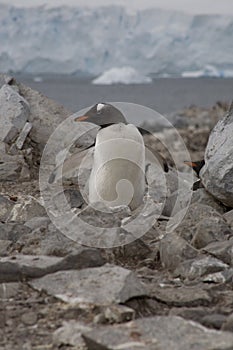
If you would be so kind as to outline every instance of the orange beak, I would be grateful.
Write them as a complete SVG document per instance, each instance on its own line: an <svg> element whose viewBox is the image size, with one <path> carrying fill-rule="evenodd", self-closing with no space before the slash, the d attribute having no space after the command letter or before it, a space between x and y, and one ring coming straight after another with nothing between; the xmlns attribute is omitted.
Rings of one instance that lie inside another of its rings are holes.
<svg viewBox="0 0 233 350"><path fill-rule="evenodd" d="M89 117L84 115L85 116L81 116L74 119L74 121L79 122L87 120Z"/></svg>
<svg viewBox="0 0 233 350"><path fill-rule="evenodd" d="M185 164L193 168L194 167L198 165L194 162L184 161L184 165Z"/></svg>

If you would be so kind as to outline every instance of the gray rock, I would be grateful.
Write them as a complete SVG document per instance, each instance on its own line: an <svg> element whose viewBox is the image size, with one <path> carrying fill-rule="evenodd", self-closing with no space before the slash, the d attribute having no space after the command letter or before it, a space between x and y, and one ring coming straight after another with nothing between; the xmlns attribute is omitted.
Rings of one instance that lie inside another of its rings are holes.
<svg viewBox="0 0 233 350"><path fill-rule="evenodd" d="M88 350L117 350L121 349L140 350L144 349L149 350L162 349L185 350L189 349L198 350L208 349L229 350L232 348L233 340L233 335L230 333L212 330L210 330L192 321L185 320L179 317L171 316L158 316L139 319L122 325L106 326L101 326L88 332L83 332L83 337L87 346Z"/></svg>
<svg viewBox="0 0 233 350"><path fill-rule="evenodd" d="M22 149L25 141L32 128L32 124L30 122L26 122L16 141L15 144L18 149Z"/></svg>
<svg viewBox="0 0 233 350"><path fill-rule="evenodd" d="M227 316L222 314L214 313L212 313L212 314L204 316L202 320L202 324L207 327L218 329L221 329L223 325L227 318Z"/></svg>
<svg viewBox="0 0 233 350"><path fill-rule="evenodd" d="M187 260L180 264L174 272L174 275L177 277L185 278L189 280L200 279L200 278L209 274L221 271L228 270L229 266L216 258L207 256L207 257L203 256L203 257L200 256L199 258Z"/></svg>
<svg viewBox="0 0 233 350"><path fill-rule="evenodd" d="M9 143L13 141L16 136L23 128L29 116L29 106L26 100L21 96L13 89L7 84L1 87L0 92L0 121L1 127L0 136L0 140Z"/></svg>
<svg viewBox="0 0 233 350"><path fill-rule="evenodd" d="M224 331L228 331L233 332L233 313L229 315L226 319L221 329Z"/></svg>
<svg viewBox="0 0 233 350"><path fill-rule="evenodd" d="M106 207L102 202L92 203L92 206L88 206L77 213L77 217L73 217L69 224L67 236L80 244L102 248L110 248L128 243L129 243L137 238L137 232L128 232L127 228L131 227L129 223L128 226L121 226L123 219L130 218L131 213L128 206L121 206L112 208ZM67 227L62 227L64 233Z"/></svg>
<svg viewBox="0 0 233 350"><path fill-rule="evenodd" d="M27 278L39 277L51 272L59 270L58 266L62 263L62 258L53 257L37 256L17 255L15 256L5 257L0 259L0 282L11 282L16 281Z"/></svg>
<svg viewBox="0 0 233 350"><path fill-rule="evenodd" d="M7 256L9 252L9 248L11 247L12 243L12 241L8 240L0 240L0 257Z"/></svg>
<svg viewBox="0 0 233 350"><path fill-rule="evenodd" d="M27 326L31 326L35 324L36 322L37 324L37 314L34 312L30 311L26 313L24 313L21 317L21 321Z"/></svg>
<svg viewBox="0 0 233 350"><path fill-rule="evenodd" d="M81 245L67 237L58 230L53 224L49 224L47 229L47 222L44 227L44 225L34 229L33 232L28 232L23 235L18 240L16 245L20 247L20 251L24 254L45 255L61 256L62 257L78 251L79 251Z"/></svg>
<svg viewBox="0 0 233 350"><path fill-rule="evenodd" d="M13 242L15 242L21 237L25 234L29 234L31 232L30 228L27 227L22 224L18 223L0 223L0 239L3 240L9 240Z"/></svg>
<svg viewBox="0 0 233 350"><path fill-rule="evenodd" d="M227 213L223 214L224 219L225 219L232 229L233 229L233 210L228 211Z"/></svg>
<svg viewBox="0 0 233 350"><path fill-rule="evenodd" d="M69 153L64 162L61 155L56 157L56 167L52 173L51 172L50 182L57 182L62 179L63 183L68 184L73 184L77 185L81 188L85 188L85 186L88 181L92 167L93 159L93 155L90 149L85 150L81 149L82 150L77 150L73 154ZM64 150L61 150L62 154L64 153ZM85 159L84 163L81 162ZM98 129L96 127L96 132Z"/></svg>
<svg viewBox="0 0 233 350"><path fill-rule="evenodd" d="M0 149L0 181L10 181L19 180L17 179L23 180L23 175L22 173L24 168L28 168L28 166L26 162L25 161L24 155L22 152L19 154L17 153L12 155L7 153L3 150L2 149L2 153Z"/></svg>
<svg viewBox="0 0 233 350"><path fill-rule="evenodd" d="M79 190L72 188L68 188L70 189L65 189L61 192L56 194L53 198L53 199L55 203L59 203L61 202L61 198L60 197L65 195L67 203L71 209L73 208L77 208L81 207L84 202L84 200Z"/></svg>
<svg viewBox="0 0 233 350"><path fill-rule="evenodd" d="M40 228L47 228L50 222L50 219L46 216L42 216L40 217L34 217L25 222L25 224L24 225L28 227L32 230L34 230Z"/></svg>
<svg viewBox="0 0 233 350"><path fill-rule="evenodd" d="M231 228L227 225L225 221L219 218L213 217L208 219L204 219L198 223L197 223L196 227L196 231L192 239L191 244L198 249L205 247L205 246L211 242L218 241L222 241L227 239L233 235Z"/></svg>
<svg viewBox="0 0 233 350"><path fill-rule="evenodd" d="M8 148L6 143L2 141L0 141L0 155L1 157L7 153L7 148Z"/></svg>
<svg viewBox="0 0 233 350"><path fill-rule="evenodd" d="M0 281L3 282L16 281L27 278L35 278L43 276L47 274L62 270L78 269L93 266L101 266L104 262L99 253L99 252L92 249L91 251L85 248L80 248L80 251L62 258L56 257L41 256L25 255L19 254L14 256L6 257L0 259Z"/></svg>
<svg viewBox="0 0 233 350"><path fill-rule="evenodd" d="M213 242L204 247L203 250L204 251L221 260L225 263L233 267L233 240L232 238L229 240L217 242Z"/></svg>
<svg viewBox="0 0 233 350"><path fill-rule="evenodd" d="M29 195L27 196L23 196L19 197L17 202L12 209L7 220L9 222L20 222L22 223L27 221L34 217L42 216L46 216L46 212L44 208L39 202L37 199Z"/></svg>
<svg viewBox="0 0 233 350"><path fill-rule="evenodd" d="M174 307L169 311L169 315L172 316L179 316L185 319L190 320L201 323L202 319L207 315L211 314L212 312L211 308L203 306L199 306L197 307Z"/></svg>
<svg viewBox="0 0 233 350"><path fill-rule="evenodd" d="M30 106L30 114L27 120L32 123L33 127L30 133L30 137L33 141L37 143L42 150L48 139L51 134L60 123L64 121L65 118L73 113L67 110L56 102L49 99L40 93L31 89L22 84L17 83L19 90L20 95L24 97L28 102Z"/></svg>
<svg viewBox="0 0 233 350"><path fill-rule="evenodd" d="M210 283L214 283L221 284L228 283L232 284L233 282L233 269L231 268L227 269L226 269L219 272L211 273L201 278L202 281L205 282Z"/></svg>
<svg viewBox="0 0 233 350"><path fill-rule="evenodd" d="M185 209L189 205L190 199L193 193L191 189L187 189L183 188L181 189L176 191L169 195L166 199L164 207L162 213L162 215L169 217L175 216L176 214Z"/></svg>
<svg viewBox="0 0 233 350"><path fill-rule="evenodd" d="M94 316L93 321L94 324L109 324L120 323L128 321L135 319L136 314L135 310L124 305L113 304L111 305L105 306L101 308L100 313Z"/></svg>
<svg viewBox="0 0 233 350"><path fill-rule="evenodd" d="M183 139L181 135L175 128L170 128L172 129L167 129L163 130L163 132L154 133L154 138L158 139L163 145L166 145L165 150L165 151L161 152L165 154L168 153L172 158L173 162L177 163L176 164L177 169L182 172L190 172L190 171L187 166L183 163L187 158L188 151L184 145Z"/></svg>
<svg viewBox="0 0 233 350"><path fill-rule="evenodd" d="M2 221L4 222L7 218L9 214L15 203L15 202L7 198L7 197L0 194L0 221Z"/></svg>
<svg viewBox="0 0 233 350"><path fill-rule="evenodd" d="M176 287L172 286L168 286L161 284L159 285L151 285L150 290L150 296L170 306L181 306L179 307L189 306L191 307L201 305L209 305L212 299L208 292L199 285L193 286L182 286Z"/></svg>
<svg viewBox="0 0 233 350"><path fill-rule="evenodd" d="M42 278L31 281L29 285L38 290L44 290L49 294L54 296L70 304L79 303L89 305L107 305L113 303L123 303L133 297L145 295L146 293L144 288L132 271L116 266L105 265L105 266L93 268L89 268L78 271L73 270L64 272L59 272L42 277Z"/></svg>
<svg viewBox="0 0 233 350"><path fill-rule="evenodd" d="M169 217L173 216L183 209L185 209L190 203L193 193L192 188L194 183L197 179L196 177L186 172L177 171L173 170L169 170L169 172L165 174L166 180L166 186L167 196L162 213L164 215Z"/></svg>
<svg viewBox="0 0 233 350"><path fill-rule="evenodd" d="M105 249L105 253L110 261L117 264L127 264L128 266L132 265L134 266L144 262L146 258L147 259L150 259L153 254L153 250L151 249L150 248L148 244L144 243L142 239L138 239L128 244L127 244L117 247L114 248L109 251Z"/></svg>
<svg viewBox="0 0 233 350"><path fill-rule="evenodd" d="M59 328L54 332L53 337L53 344L59 348L63 345L67 346L69 345L73 347L78 350L86 350L85 342L82 338L81 334L85 332L87 332L91 330L91 328L86 325L77 322L73 320L69 321L68 322L64 321L62 327Z"/></svg>
<svg viewBox="0 0 233 350"><path fill-rule="evenodd" d="M159 250L160 254L160 258L162 265L170 270L174 271L180 263L189 259L193 259L194 258L198 255L198 251L194 248L186 241L181 237L180 237L174 232L170 233L172 234L167 234L160 242Z"/></svg>
<svg viewBox="0 0 233 350"><path fill-rule="evenodd" d="M187 241L193 244L198 248L202 248L203 247L212 241L217 240L227 239L233 232L220 213L211 207L203 204L195 203L190 205L184 218L178 227L175 228L175 232L182 237ZM171 221L171 228L173 223L175 224L179 218L177 213Z"/></svg>
<svg viewBox="0 0 233 350"><path fill-rule="evenodd" d="M10 85L14 82L14 78L13 77L6 74L0 74L0 89L3 85L7 84Z"/></svg>
<svg viewBox="0 0 233 350"><path fill-rule="evenodd" d="M202 182L205 187L212 195L223 203L228 206L233 207L233 141L232 137L233 129L233 103L230 110L223 119L218 122L215 127L212 131L210 135L205 154L205 166L201 169L200 175Z"/></svg>
<svg viewBox="0 0 233 350"><path fill-rule="evenodd" d="M225 208L222 204L222 203L217 200L209 193L204 189L206 188L200 188L193 192L193 193L191 201L191 204L196 203L198 203L212 207L214 209L220 213L223 214L225 210Z"/></svg>
<svg viewBox="0 0 233 350"><path fill-rule="evenodd" d="M11 282L9 283L1 283L0 286L0 299L6 300L15 297L19 292L20 284L16 282Z"/></svg>
<svg viewBox="0 0 233 350"><path fill-rule="evenodd" d="M109 305L111 306L107 306L104 310L104 316L106 320L110 323L120 323L124 322L129 321L135 318L135 310L132 309L124 305Z"/></svg>
<svg viewBox="0 0 233 350"><path fill-rule="evenodd" d="M10 162L5 162L2 164L0 164L0 181L13 181L19 179L21 170L22 170L22 166L21 162L17 162L14 161Z"/></svg>

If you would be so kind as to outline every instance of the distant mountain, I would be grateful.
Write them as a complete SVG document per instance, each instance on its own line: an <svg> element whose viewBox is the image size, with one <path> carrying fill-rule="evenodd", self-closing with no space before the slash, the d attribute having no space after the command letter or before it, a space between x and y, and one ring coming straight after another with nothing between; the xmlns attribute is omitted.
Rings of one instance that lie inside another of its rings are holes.
<svg viewBox="0 0 233 350"><path fill-rule="evenodd" d="M29 8L21 8L0 4L0 72L13 71L29 73L72 73L97 75L114 67L130 66L143 74L152 73L156 75L177 74L201 70L207 65L211 65L218 71L233 71L233 47L232 43L233 23L233 16L213 15L192 15L158 9L142 10L134 14L121 7L112 6L95 8L67 7L48 8L44 6Z"/></svg>

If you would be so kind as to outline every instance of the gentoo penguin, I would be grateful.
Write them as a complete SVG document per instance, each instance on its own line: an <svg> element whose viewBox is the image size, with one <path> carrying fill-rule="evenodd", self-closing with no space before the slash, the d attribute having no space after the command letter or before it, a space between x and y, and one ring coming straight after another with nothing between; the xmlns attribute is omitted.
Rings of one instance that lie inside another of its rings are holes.
<svg viewBox="0 0 233 350"><path fill-rule="evenodd" d="M205 164L205 160L204 159L202 160L193 162L187 161L184 162L184 164L185 164L192 168L195 172L198 178L198 180L194 182L193 187L192 186L193 191L194 191L202 187L203 187L201 180L199 177L200 172L202 168Z"/></svg>
<svg viewBox="0 0 233 350"><path fill-rule="evenodd" d="M89 181L89 199L90 203L99 202L104 202L107 206L112 207L123 205L128 205L133 210L142 204L145 191L145 147L143 138L137 127L132 124L128 124L123 114L116 108L110 104L102 103L98 103L93 107L83 116L77 118L74 120L80 122L84 121L91 122L101 126L101 128L96 137L93 159L93 165Z"/></svg>
<svg viewBox="0 0 233 350"><path fill-rule="evenodd" d="M195 172L198 177L199 177L200 170L201 170L205 163L204 159L202 160L193 162L185 161L184 164L185 164L192 168Z"/></svg>
<svg viewBox="0 0 233 350"><path fill-rule="evenodd" d="M108 103L101 102L96 104L90 109L82 116L76 118L75 121L79 122L84 121L95 124L101 127L101 128L105 128L113 124L123 123L128 124L127 120L121 112L117 108L112 105ZM166 173L168 171L168 165L166 161L160 154L156 152L156 157L158 161ZM144 129L137 127L138 131L143 135L151 135L151 133ZM147 149L149 149L154 154L154 150L149 146L151 145L146 145Z"/></svg>

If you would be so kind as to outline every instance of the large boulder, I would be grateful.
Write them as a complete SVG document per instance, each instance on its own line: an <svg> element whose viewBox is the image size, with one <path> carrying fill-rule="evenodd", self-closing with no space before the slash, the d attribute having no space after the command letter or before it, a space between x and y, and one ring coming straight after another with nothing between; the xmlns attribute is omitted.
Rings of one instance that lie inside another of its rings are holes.
<svg viewBox="0 0 233 350"><path fill-rule="evenodd" d="M223 203L228 206L233 207L233 137L232 139L233 131L233 102L229 111L222 120L217 123L210 135L205 154L205 165L202 169L200 175L202 182L205 187L212 195Z"/></svg>
<svg viewBox="0 0 233 350"><path fill-rule="evenodd" d="M7 143L11 143L22 129L27 121L30 112L28 102L14 90L10 85L4 84L0 90L0 123L1 127L0 132L0 141Z"/></svg>
<svg viewBox="0 0 233 350"><path fill-rule="evenodd" d="M50 136L57 126L69 116L73 113L68 110L62 106L58 103L48 98L42 94L20 83L17 83L19 90L20 95L24 97L28 102L30 106L30 111L29 120L33 126L30 135L31 139L38 144L41 149L42 150Z"/></svg>

